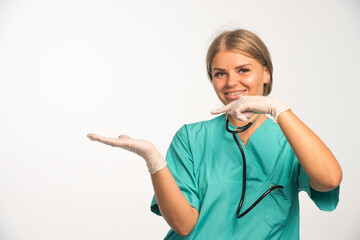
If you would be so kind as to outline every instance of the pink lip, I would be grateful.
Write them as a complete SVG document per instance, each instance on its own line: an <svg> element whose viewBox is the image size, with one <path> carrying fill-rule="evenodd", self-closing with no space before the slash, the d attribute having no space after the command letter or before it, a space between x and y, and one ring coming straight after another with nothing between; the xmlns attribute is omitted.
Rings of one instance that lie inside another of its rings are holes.
<svg viewBox="0 0 360 240"><path fill-rule="evenodd" d="M224 92L225 93L225 97L229 100L234 100L238 99L242 96L246 94L248 92L245 90L232 90ZM242 93L232 96L227 94L231 93L235 93L236 92L240 92Z"/></svg>

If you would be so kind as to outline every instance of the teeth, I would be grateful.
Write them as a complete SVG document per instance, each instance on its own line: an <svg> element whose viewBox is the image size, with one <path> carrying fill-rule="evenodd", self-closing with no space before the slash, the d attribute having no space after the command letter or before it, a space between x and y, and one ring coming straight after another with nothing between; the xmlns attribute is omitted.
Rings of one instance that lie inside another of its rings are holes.
<svg viewBox="0 0 360 240"><path fill-rule="evenodd" d="M230 96L235 96L243 92L244 91L240 92L228 93L226 94Z"/></svg>

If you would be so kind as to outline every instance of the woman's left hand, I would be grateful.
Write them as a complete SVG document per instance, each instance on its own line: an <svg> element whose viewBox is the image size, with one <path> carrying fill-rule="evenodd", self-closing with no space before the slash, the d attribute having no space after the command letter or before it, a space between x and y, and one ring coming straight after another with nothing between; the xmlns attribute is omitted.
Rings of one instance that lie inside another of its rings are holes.
<svg viewBox="0 0 360 240"><path fill-rule="evenodd" d="M278 116L283 112L290 108L280 101L280 100L264 96L243 96L238 99L228 104L221 108L211 111L211 114L216 114L225 113L225 112L233 116L241 121L248 121L255 114L270 114L276 122Z"/></svg>

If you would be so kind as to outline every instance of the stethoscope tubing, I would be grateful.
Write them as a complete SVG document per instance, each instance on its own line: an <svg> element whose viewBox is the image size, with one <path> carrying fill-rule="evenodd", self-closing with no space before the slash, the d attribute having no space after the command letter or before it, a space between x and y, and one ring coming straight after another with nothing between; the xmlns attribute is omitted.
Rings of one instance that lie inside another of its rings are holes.
<svg viewBox="0 0 360 240"><path fill-rule="evenodd" d="M234 139L238 146L239 150L240 150L243 162L243 179L242 186L243 184L242 191L240 200L236 213L236 218L240 218L244 216L249 212L266 196L272 191L278 188L284 188L283 186L279 185L274 185L272 186L266 191L249 207L242 213L240 215L240 212L244 202L246 191L246 161L245 155L242 147L236 135L237 133L241 133L245 131L252 126L252 125L257 119L260 115L258 115L255 119L255 120L242 127L236 128L235 131L229 129L228 124L229 126L229 120L230 119L226 118L226 130L230 133L232 133Z"/></svg>

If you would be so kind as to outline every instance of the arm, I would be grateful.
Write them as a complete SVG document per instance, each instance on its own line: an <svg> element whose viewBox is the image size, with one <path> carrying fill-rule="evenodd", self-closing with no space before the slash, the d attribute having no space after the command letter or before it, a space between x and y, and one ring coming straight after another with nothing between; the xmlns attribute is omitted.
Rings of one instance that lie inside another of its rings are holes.
<svg viewBox="0 0 360 240"><path fill-rule="evenodd" d="M321 192L329 191L337 187L340 183L342 179L342 172L341 167L332 153L316 134L309 129L292 111L288 110L280 114L277 119L279 125L298 159L301 166L309 177L309 183L312 188L318 191L323 191Z"/></svg>
<svg viewBox="0 0 360 240"><path fill-rule="evenodd" d="M177 233L183 236L188 235L192 231L196 224L198 219L199 213L196 209L191 206L183 194L180 190L168 168L166 167L151 175L151 177L156 198L160 211L164 218L172 229Z"/></svg>
<svg viewBox="0 0 360 240"><path fill-rule="evenodd" d="M157 202L162 215L171 228L177 233L183 236L185 236L189 234L195 226L197 222L199 213L196 209L191 206L179 188L171 173L166 166L166 162L154 145L147 141L143 140L136 140L124 135L119 136L119 138L111 138L105 137L95 134L88 134L89 138L94 141L98 141L114 147L119 147L135 153L144 158L148 167L150 173Z"/></svg>
<svg viewBox="0 0 360 240"><path fill-rule="evenodd" d="M277 99L263 96L243 96L237 100L221 108L212 111L213 114L217 114L227 112L242 121L248 121L254 113L269 114L277 121L282 131L287 139L305 172L309 177L309 184L315 190L324 192L329 191L337 187L340 183L342 179L342 172L339 164L331 152L316 134L315 134L299 119L296 116L287 106Z"/></svg>

